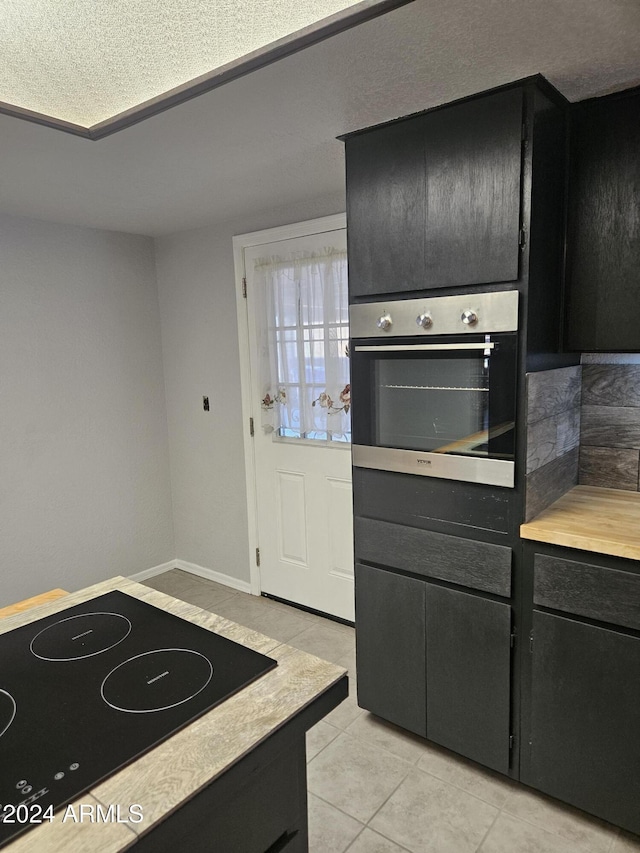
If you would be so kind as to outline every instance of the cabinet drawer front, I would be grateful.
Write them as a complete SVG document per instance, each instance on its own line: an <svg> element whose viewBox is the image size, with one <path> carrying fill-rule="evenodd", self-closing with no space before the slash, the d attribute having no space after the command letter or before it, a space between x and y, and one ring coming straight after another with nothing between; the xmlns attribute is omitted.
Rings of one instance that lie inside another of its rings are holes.
<svg viewBox="0 0 640 853"><path fill-rule="evenodd" d="M357 559L375 563L507 597L511 595L511 569L512 553L509 547L470 540L387 522L364 518L355 518L355 546Z"/></svg>
<svg viewBox="0 0 640 853"><path fill-rule="evenodd" d="M543 606L607 622L640 631L640 574L583 563L537 553L534 557L534 604Z"/></svg>

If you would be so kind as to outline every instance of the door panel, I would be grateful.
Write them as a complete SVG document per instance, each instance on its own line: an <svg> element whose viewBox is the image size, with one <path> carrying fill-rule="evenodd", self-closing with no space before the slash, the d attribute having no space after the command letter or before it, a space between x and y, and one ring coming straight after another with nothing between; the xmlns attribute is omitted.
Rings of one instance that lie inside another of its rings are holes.
<svg viewBox="0 0 640 853"><path fill-rule="evenodd" d="M273 428L263 423L262 403L264 391L260 386L261 366L266 354L258 352L259 324L265 324L265 301L256 292L258 277L254 273L257 260L325 254L332 249L345 251L346 238L344 229L245 248L244 256L247 285L247 306L251 371L251 394L254 429L253 445L256 491L256 508L261 591L289 601L352 621L354 617L354 591L350 444L344 442L279 436ZM317 370L319 357L310 368L301 356L299 376L305 376ZM334 389L327 389L336 401L338 395Z"/></svg>
<svg viewBox="0 0 640 853"><path fill-rule="evenodd" d="M509 770L510 702L510 658L511 610L510 605L429 584L426 602L427 738L494 769L505 773Z"/></svg>
<svg viewBox="0 0 640 853"><path fill-rule="evenodd" d="M426 213L425 288L517 280L519 264L520 192L522 147L523 91L516 88L429 113L424 116L426 172Z"/></svg>
<svg viewBox="0 0 640 853"><path fill-rule="evenodd" d="M351 480L332 477L325 477L326 500L328 507L328 526L327 537L328 545L329 571L333 575L353 580L353 557L352 490Z"/></svg>
<svg viewBox="0 0 640 853"><path fill-rule="evenodd" d="M387 571L356 564L356 603L357 619L356 642L358 693L358 704L377 715L424 737L426 733L425 696L425 602L426 584L422 581L397 575Z"/></svg>
<svg viewBox="0 0 640 853"><path fill-rule="evenodd" d="M532 663L530 761L523 769L522 781L549 794L635 832L640 832L640 729L639 721L640 695L640 638L549 614L533 611L533 659Z"/></svg>
<svg viewBox="0 0 640 853"><path fill-rule="evenodd" d="M638 187L640 183L640 92L636 89L630 92L591 99L573 107L571 114L571 166L567 247L567 276L566 293L567 349L580 351L637 352L640 348L640 336L637 320L638 269L640 265L640 241L638 237Z"/></svg>
<svg viewBox="0 0 640 853"><path fill-rule="evenodd" d="M394 124L352 137L346 141L347 200L349 260L349 285L351 297L361 297L423 288L425 227L424 145L420 121L411 120Z"/></svg>
<svg viewBox="0 0 640 853"><path fill-rule="evenodd" d="M276 472L277 484L278 527L280 535L280 559L307 566L307 539L305 481L305 476L301 473L286 472L280 470Z"/></svg>

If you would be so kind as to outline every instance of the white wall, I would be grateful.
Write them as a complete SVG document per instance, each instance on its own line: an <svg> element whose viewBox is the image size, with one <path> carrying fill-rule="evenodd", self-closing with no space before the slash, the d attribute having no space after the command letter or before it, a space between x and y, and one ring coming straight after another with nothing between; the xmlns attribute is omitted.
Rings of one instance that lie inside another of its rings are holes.
<svg viewBox="0 0 640 853"><path fill-rule="evenodd" d="M57 586L73 590L117 574L130 575L174 558L167 438L158 306L152 239L10 217L0 217L0 562L0 606Z"/></svg>
<svg viewBox="0 0 640 853"><path fill-rule="evenodd" d="M344 197L341 193L282 209L275 209L212 227L179 233L156 239L156 264L162 328L163 356L168 417L174 526L177 558L248 583L249 559L237 323L232 236L344 211ZM203 412L202 395L210 396L211 413Z"/></svg>

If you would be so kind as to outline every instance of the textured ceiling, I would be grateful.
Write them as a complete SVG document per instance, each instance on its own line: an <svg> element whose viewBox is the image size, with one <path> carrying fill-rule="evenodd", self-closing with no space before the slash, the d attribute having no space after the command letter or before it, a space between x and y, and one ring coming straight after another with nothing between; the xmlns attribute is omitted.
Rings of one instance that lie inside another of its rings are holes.
<svg viewBox="0 0 640 853"><path fill-rule="evenodd" d="M86 127L96 124L352 6L360 0L178 0L15 0L0 0L0 101Z"/></svg>
<svg viewBox="0 0 640 853"><path fill-rule="evenodd" d="M99 141L94 142L0 114L0 212L123 231L159 235L234 219L241 231L254 213L276 209L279 222L289 221L288 208L323 196L334 213L344 202L344 160L340 134L404 115L540 72L572 101L640 84L640 3L636 0L419 0L333 37Z"/></svg>

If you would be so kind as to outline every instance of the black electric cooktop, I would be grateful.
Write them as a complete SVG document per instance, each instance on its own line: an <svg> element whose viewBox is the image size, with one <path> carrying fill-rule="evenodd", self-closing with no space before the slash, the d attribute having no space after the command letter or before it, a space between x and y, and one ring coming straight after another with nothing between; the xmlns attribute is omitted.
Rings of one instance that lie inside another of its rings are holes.
<svg viewBox="0 0 640 853"><path fill-rule="evenodd" d="M34 819L59 808L276 666L276 661L203 628L116 590L0 635L0 846L21 832L34 826Z"/></svg>

